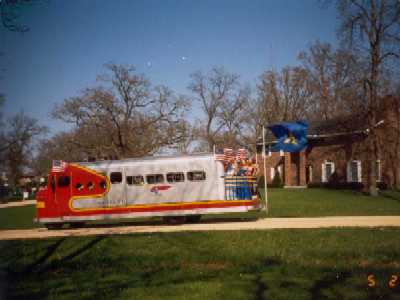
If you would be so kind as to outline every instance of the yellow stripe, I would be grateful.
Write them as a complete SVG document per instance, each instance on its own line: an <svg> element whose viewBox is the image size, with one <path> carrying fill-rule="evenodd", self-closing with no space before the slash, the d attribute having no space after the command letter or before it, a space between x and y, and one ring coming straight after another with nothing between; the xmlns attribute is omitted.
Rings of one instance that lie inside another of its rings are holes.
<svg viewBox="0 0 400 300"><path fill-rule="evenodd" d="M36 207L39 208L45 208L45 202L41 201L37 201L36 203Z"/></svg>
<svg viewBox="0 0 400 300"><path fill-rule="evenodd" d="M104 178L106 182L106 190L102 193L98 194L88 195L75 196L71 197L68 204L69 208L73 211L75 211L75 210L72 206L72 202L76 200L88 198L100 198L104 196L109 192L110 188L110 182L107 176L86 167L81 166L76 164L70 164L73 166L80 169L100 177Z"/></svg>

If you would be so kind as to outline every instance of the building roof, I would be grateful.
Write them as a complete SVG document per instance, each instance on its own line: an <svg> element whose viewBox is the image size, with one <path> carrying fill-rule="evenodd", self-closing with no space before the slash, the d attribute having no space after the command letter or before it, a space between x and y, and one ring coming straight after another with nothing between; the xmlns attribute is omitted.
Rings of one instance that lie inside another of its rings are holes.
<svg viewBox="0 0 400 300"><path fill-rule="evenodd" d="M309 126L308 133L308 138L314 138L330 136L345 135L364 132L368 129L367 122L365 121L365 117L358 115L347 115L328 120L318 121L312 121Z"/></svg>
<svg viewBox="0 0 400 300"><path fill-rule="evenodd" d="M319 139L323 138L332 137L347 136L357 134L368 134L368 128L365 116L352 114L354 115L349 115L337 117L329 120L315 120L309 122L309 127L307 133L307 138L311 140ZM266 133L266 144L272 144L276 142L276 138L271 131L267 130ZM262 139L259 139L258 144L262 145Z"/></svg>

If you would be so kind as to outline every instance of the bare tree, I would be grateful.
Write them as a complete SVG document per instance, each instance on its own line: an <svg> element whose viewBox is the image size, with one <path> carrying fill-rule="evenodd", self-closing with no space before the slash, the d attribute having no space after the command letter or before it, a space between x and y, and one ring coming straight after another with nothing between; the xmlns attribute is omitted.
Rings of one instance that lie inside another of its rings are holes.
<svg viewBox="0 0 400 300"><path fill-rule="evenodd" d="M368 141L368 159L369 163L368 180L369 191L371 195L377 195L375 162L377 158L377 154L378 148L376 131L374 127L377 122L377 114L380 104L381 78L383 70L389 59L399 57L400 33L400 2L396 0L338 0L337 4L340 15L341 21L340 33L342 38L342 42L347 44L358 55L365 58L366 66L364 81L365 99L364 105L368 116L367 121L370 129Z"/></svg>
<svg viewBox="0 0 400 300"><path fill-rule="evenodd" d="M37 149L35 157L32 161L30 167L34 170L35 174L43 175L47 174L52 164L52 160L77 161L83 161L85 160L93 154L90 152L85 152L85 149L76 145L75 141L78 140L82 141L81 137L76 137L76 135L80 133L73 131L69 132L61 132L56 134L48 139L44 139L40 141ZM90 136L85 136L85 138L90 138Z"/></svg>
<svg viewBox="0 0 400 300"><path fill-rule="evenodd" d="M46 127L40 125L36 119L26 116L22 111L20 113L8 119L6 123L4 131L2 131L2 144L0 147L0 155L2 155L2 164L0 168L8 172L10 176L10 181L13 185L17 184L20 177L22 176L24 169L28 167L33 154L33 150L35 139L39 137L47 131Z"/></svg>
<svg viewBox="0 0 400 300"><path fill-rule="evenodd" d="M11 31L20 32L27 32L29 29L29 27L20 21L21 10L26 6L31 4L35 2L39 2L41 0L0 0L0 16L2 24L4 27Z"/></svg>
<svg viewBox="0 0 400 300"><path fill-rule="evenodd" d="M311 97L311 91L308 78L308 73L304 68L298 67L285 67L280 73L270 70L263 73L257 86L259 104L257 106L259 110L258 113L262 115L264 124L269 124L282 121L295 120L307 118L309 110Z"/></svg>
<svg viewBox="0 0 400 300"><path fill-rule="evenodd" d="M307 51L302 51L298 57L307 71L312 91L311 109L315 118L326 120L336 117L340 115L352 113L359 110L360 87L362 87L362 81L360 77L361 72L360 63L352 53L343 49L333 50L330 44L317 41L311 45Z"/></svg>
<svg viewBox="0 0 400 300"><path fill-rule="evenodd" d="M184 123L184 114L189 104L184 97L176 95L166 87L160 86L152 88L149 81L142 75L136 73L134 67L122 65L109 64L105 66L109 73L98 77L99 86L85 89L79 96L66 99L61 105L57 105L52 113L53 117L75 125L72 143L93 157L102 157L123 158L131 156L141 156L151 154L158 151L164 147L173 147L187 137L187 128Z"/></svg>
<svg viewBox="0 0 400 300"><path fill-rule="evenodd" d="M238 75L228 72L222 67L214 67L207 74L197 71L190 76L192 80L189 87L193 94L195 100L199 103L204 116L204 120L200 121L200 125L197 129L197 134L207 145L209 151L213 150L214 145L223 146L233 146L238 144L238 136L240 132L242 114L245 104L248 99L250 92L249 87L241 87Z"/></svg>

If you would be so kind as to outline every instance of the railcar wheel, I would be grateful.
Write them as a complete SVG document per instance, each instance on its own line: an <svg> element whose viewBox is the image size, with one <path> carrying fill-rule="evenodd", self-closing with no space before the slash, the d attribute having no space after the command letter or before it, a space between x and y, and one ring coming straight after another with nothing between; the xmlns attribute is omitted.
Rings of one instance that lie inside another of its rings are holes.
<svg viewBox="0 0 400 300"><path fill-rule="evenodd" d="M63 225L63 223L46 223L45 226L48 230L52 230L61 229Z"/></svg>
<svg viewBox="0 0 400 300"><path fill-rule="evenodd" d="M80 228L84 226L86 224L83 222L72 222L70 223L69 224L70 228Z"/></svg>
<svg viewBox="0 0 400 300"><path fill-rule="evenodd" d="M186 216L186 218L187 222L192 223L198 223L200 221L201 217L201 215L190 215Z"/></svg>
<svg viewBox="0 0 400 300"><path fill-rule="evenodd" d="M171 225L175 225L184 224L186 221L186 216L165 216L167 217L163 217L164 224L165 223Z"/></svg>

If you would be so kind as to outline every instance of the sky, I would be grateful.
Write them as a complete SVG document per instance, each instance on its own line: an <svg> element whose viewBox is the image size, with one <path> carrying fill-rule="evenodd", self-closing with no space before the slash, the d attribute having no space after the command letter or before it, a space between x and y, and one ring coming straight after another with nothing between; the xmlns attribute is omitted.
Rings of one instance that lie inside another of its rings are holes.
<svg viewBox="0 0 400 300"><path fill-rule="evenodd" d="M190 94L187 88L190 81L190 74L198 70L206 72L214 66L223 66L229 71L239 74L242 82L255 86L257 78L267 69L274 68L278 70L284 66L298 64L296 58L299 52L306 49L316 39L336 45L337 14L334 5L322 8L320 0L184 0L116 0L112 1L94 0L44 0L20 10L20 21L31 29L25 33L10 32L0 25L0 69L0 92L6 95L4 110L5 117L10 116L22 110L49 127L52 133L68 129L68 125L51 119L49 113L56 103L60 103L66 98L78 95L81 90L95 84L97 75L104 73L104 64L109 62L134 65L139 73L144 73L154 85L163 84L180 94Z"/></svg>

